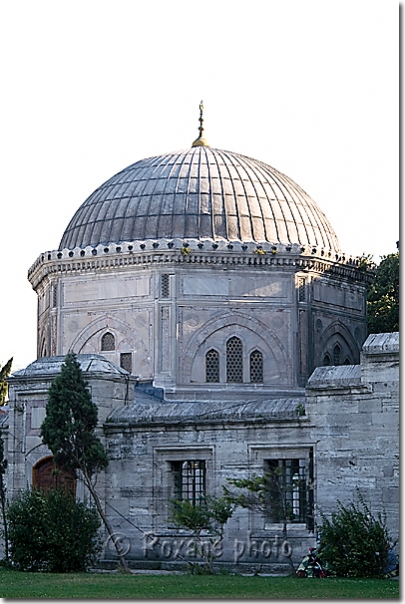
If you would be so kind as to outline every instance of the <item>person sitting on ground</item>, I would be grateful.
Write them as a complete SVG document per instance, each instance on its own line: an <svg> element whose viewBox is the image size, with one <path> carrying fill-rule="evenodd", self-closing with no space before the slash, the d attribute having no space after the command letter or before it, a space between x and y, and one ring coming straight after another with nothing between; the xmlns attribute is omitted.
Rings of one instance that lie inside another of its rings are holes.
<svg viewBox="0 0 405 604"><path fill-rule="evenodd" d="M316 548L309 548L309 552L307 556L305 556L298 567L296 572L297 576L302 578L305 577L326 578L327 574L323 568L321 559L317 557L317 552Z"/></svg>
<svg viewBox="0 0 405 604"><path fill-rule="evenodd" d="M384 574L384 578L391 578L399 576L399 563L398 558L393 549L389 546L387 553L387 562L383 570Z"/></svg>

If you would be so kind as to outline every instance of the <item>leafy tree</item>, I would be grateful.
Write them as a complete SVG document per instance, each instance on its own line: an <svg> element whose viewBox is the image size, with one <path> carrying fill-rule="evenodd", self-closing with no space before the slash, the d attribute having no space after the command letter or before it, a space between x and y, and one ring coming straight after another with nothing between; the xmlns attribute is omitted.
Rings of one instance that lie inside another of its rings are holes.
<svg viewBox="0 0 405 604"><path fill-rule="evenodd" d="M209 574L213 574L213 562L219 554L224 533L224 528L226 523L233 513L234 505L224 497L210 497L208 495L195 504L188 500L174 500L171 502L172 506L172 521L179 526L187 528L192 532L195 539L195 553L204 560L203 572ZM192 565L192 568L198 572L201 572L201 567Z"/></svg>
<svg viewBox="0 0 405 604"><path fill-rule="evenodd" d="M368 329L368 333L385 333L399 331L399 251L382 257L381 263L377 266L375 279L369 287L367 295Z"/></svg>
<svg viewBox="0 0 405 604"><path fill-rule="evenodd" d="M6 399L8 392L8 385L6 379L11 372L12 363L14 358L12 358L2 367L0 367L0 406L5 405Z"/></svg>
<svg viewBox="0 0 405 604"><path fill-rule="evenodd" d="M383 577L386 564L390 538L386 525L386 519L384 514L373 516L370 509L365 502L359 490L357 490L358 501L345 506L338 500L337 505L337 511L333 512L330 519L321 513L322 524L319 528L320 534L320 540L319 557L333 569L334 574L341 577Z"/></svg>
<svg viewBox="0 0 405 604"><path fill-rule="evenodd" d="M119 542L104 512L93 482L93 478L100 471L105 469L109 463L104 447L95 433L98 415L97 407L92 400L75 354L70 352L66 356L61 368L61 373L53 381L49 390L45 418L41 428L41 434L43 441L52 451L56 465L64 468L73 472L77 478L81 478L91 494L98 511L113 542L124 570L129 571L125 557L122 553Z"/></svg>
<svg viewBox="0 0 405 604"><path fill-rule="evenodd" d="M76 502L73 493L60 489L52 489L45 491L33 489L22 492L10 503L7 512L10 543L10 557L15 568L24 571L38 571L61 572L84 571L95 559L101 548L98 533L100 522L97 512L94 508L89 508L83 503Z"/></svg>
<svg viewBox="0 0 405 604"><path fill-rule="evenodd" d="M7 466L7 460L5 456L4 447L4 442L2 437L0 433L0 501L1 507L3 528L2 533L4 538L5 550L5 560L8 561L9 559L8 546L8 531L6 513L6 491L4 481L4 476L6 472Z"/></svg>
<svg viewBox="0 0 405 604"><path fill-rule="evenodd" d="M271 516L273 521L283 523L283 539L287 541L288 533L288 523L294 520L294 515L290 500L291 487L302 489L302 480L298 477L289 484L286 478L284 466L278 466L273 470L262 475L255 475L249 479L228 479L228 483L244 491L240 492L231 491L226 487L224 487L225 499L237 507L239 506L256 512L267 517ZM290 557L288 557L288 562L295 573L295 568Z"/></svg>

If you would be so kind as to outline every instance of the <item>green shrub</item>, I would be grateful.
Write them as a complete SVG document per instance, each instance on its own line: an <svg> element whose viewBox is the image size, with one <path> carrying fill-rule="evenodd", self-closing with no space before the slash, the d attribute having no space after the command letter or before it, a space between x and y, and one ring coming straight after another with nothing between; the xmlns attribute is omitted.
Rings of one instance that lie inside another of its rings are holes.
<svg viewBox="0 0 405 604"><path fill-rule="evenodd" d="M191 531L195 539L195 555L203 559L203 565L193 563L188 560L189 567L192 572L196 574L213 574L213 564L216 558L220 556L222 551L222 547L221 543L224 535L224 526L233 513L234 509L234 505L227 501L225 497L206 496L199 501L194 503L188 500L171 500L171 519L177 526L186 528Z"/></svg>
<svg viewBox="0 0 405 604"><path fill-rule="evenodd" d="M98 533L100 522L96 510L87 508L85 504L76 502L72 494L60 489L48 491L30 490L23 491L11 502L7 510L10 547L10 559L17 570L59 572L84 571L94 560L101 548Z"/></svg>
<svg viewBox="0 0 405 604"><path fill-rule="evenodd" d="M319 557L333 569L333 573L341 577L356 577L360 578L381 577L385 576L383 570L386 564L389 545L389 535L386 525L385 515L379 514L375 518L358 490L357 493L358 501L345 506L339 501L337 502L338 510L332 513L330 520L322 513L322 525L320 529L320 540Z"/></svg>

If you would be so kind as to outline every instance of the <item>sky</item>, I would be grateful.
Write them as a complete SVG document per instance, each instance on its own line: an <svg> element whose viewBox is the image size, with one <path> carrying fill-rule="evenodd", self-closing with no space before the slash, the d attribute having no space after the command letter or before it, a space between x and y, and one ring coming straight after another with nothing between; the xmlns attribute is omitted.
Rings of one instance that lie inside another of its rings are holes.
<svg viewBox="0 0 405 604"><path fill-rule="evenodd" d="M381 256L395 252L399 237L398 82L399 46L398 39L399 3L395 0L204 0L34 0L4 0L0 5L0 68L2 91L0 98L0 150L1 168L0 219L2 236L0 308L1 312L0 365L14 356L14 371L36 360L36 295L27 279L27 272L41 252L57 249L63 233L75 211L100 184L127 166L143 158L188 148L198 134L199 102L204 100L204 133L212 147L236 152L263 161L291 177L317 202L334 227L344 252L351 255L372 254L378 263Z"/></svg>

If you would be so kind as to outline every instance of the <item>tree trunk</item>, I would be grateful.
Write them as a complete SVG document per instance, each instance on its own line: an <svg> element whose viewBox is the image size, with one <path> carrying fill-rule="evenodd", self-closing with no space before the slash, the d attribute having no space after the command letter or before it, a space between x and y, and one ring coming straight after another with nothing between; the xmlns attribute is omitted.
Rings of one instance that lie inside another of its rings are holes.
<svg viewBox="0 0 405 604"><path fill-rule="evenodd" d="M287 541L287 524L286 519L284 519L283 528L283 533L284 541ZM291 559L291 556L287 556L288 561L291 568L294 574L296 573L296 570L294 565Z"/></svg>
<svg viewBox="0 0 405 604"><path fill-rule="evenodd" d="M83 471L84 481L92 496L95 502L98 511L109 534L113 542L115 547L123 569L127 573L131 572L125 557L121 552L121 548L113 530L107 518L103 509L99 498L95 490L90 478L87 473L88 472Z"/></svg>
<svg viewBox="0 0 405 604"><path fill-rule="evenodd" d="M0 494L2 513L4 532L5 554L5 558L7 562L9 560L8 545L8 535L7 522L5 506L5 493L3 475L0 475Z"/></svg>

